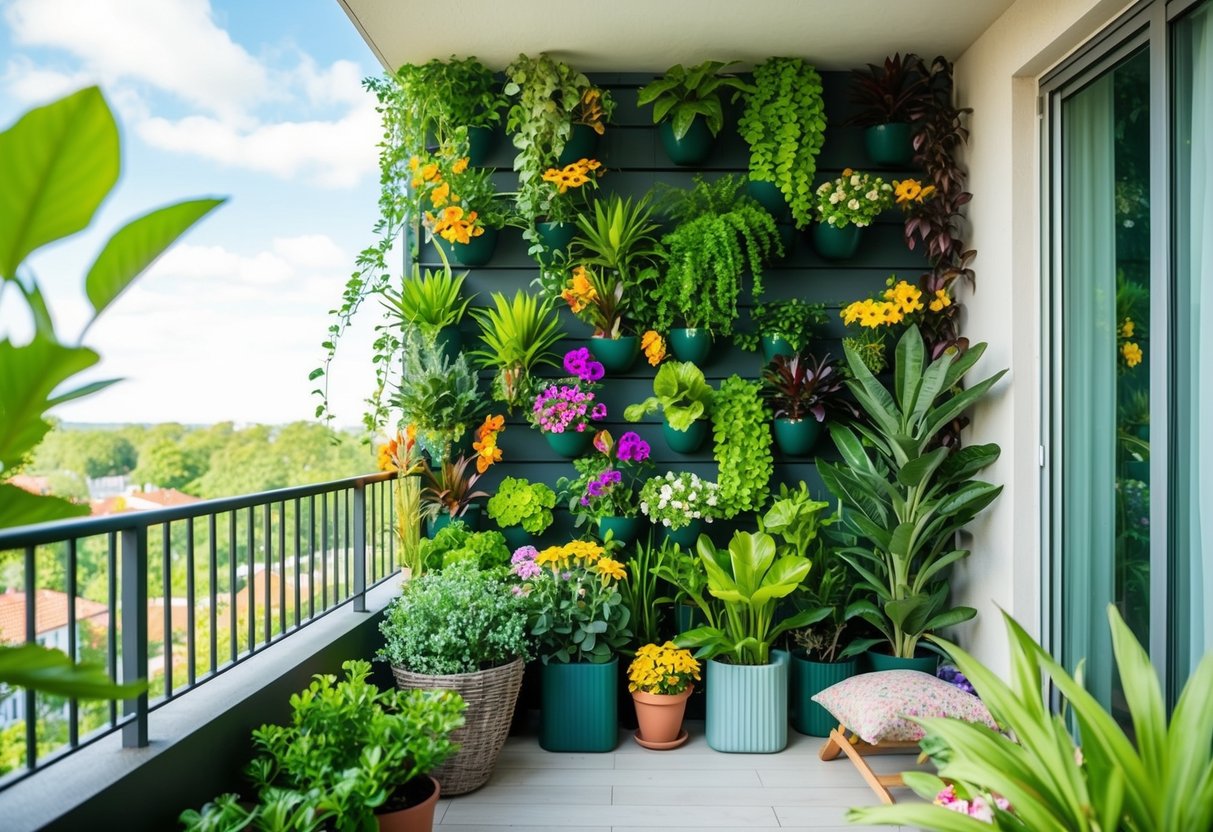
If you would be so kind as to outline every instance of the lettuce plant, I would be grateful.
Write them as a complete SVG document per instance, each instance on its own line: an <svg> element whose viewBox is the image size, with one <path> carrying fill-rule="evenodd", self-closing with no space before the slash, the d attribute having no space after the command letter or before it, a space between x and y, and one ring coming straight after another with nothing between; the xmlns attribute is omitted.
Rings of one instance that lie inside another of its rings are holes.
<svg viewBox="0 0 1213 832"><path fill-rule="evenodd" d="M629 422L637 422L652 412L660 410L672 429L684 432L690 428L693 423L710 415L715 395L714 390L707 384L703 372L692 363L671 361L662 365L656 374L653 382L654 396L625 408L624 415Z"/></svg>
<svg viewBox="0 0 1213 832"><path fill-rule="evenodd" d="M556 504L556 493L544 483L533 483L521 478L505 477L499 486L497 491L487 502L488 516L503 527L519 526L528 533L535 535L542 534L553 522L552 510Z"/></svg>

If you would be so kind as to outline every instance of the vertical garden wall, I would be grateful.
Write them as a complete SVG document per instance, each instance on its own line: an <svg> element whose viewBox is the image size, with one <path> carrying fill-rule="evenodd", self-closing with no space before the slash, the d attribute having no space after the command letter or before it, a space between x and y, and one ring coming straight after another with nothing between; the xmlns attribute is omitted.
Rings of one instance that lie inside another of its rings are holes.
<svg viewBox="0 0 1213 832"><path fill-rule="evenodd" d="M841 360L843 327L838 311L843 305L882 290L891 273L915 282L929 267L920 250L910 252L903 239L904 216L894 207L864 232L858 255L844 262L828 262L817 255L806 232L796 232L787 257L765 268L763 300L797 299L826 304L829 322L811 349L819 357L827 353ZM688 187L697 173L709 178L747 171L750 150L736 130L740 104L729 107L725 125L714 150L701 168L677 167L668 160L649 109L637 107L637 90L656 76L645 74L598 74L590 80L610 90L617 106L595 155L608 171L600 181L598 197L613 192L638 198L661 183L676 187ZM671 452L662 437L659 412L632 426L623 419L625 406L651 396L654 370L641 356L629 372L605 378L598 396L608 405L608 418L600 425L616 436L632 428L650 443L657 471L690 471L714 480L717 472L710 441L698 453L687 455ZM824 146L818 160L816 184L834 178L846 167L879 173L886 181L923 174L904 169L883 168L866 157L862 128L840 126L853 111L848 94L852 76L845 72L823 72L824 98L828 123ZM504 460L490 469L478 485L492 492L505 475L553 484L562 476L575 477L572 463L554 455L540 432L528 425L522 412L507 416L507 428L498 440ZM539 271L518 228L503 229L493 260L483 267L470 269L464 291L475 294L472 307L488 306L493 291L511 297L518 289L531 289ZM757 379L765 363L760 352L747 352L730 341L718 341L701 367L713 387L732 374ZM814 456L787 457L773 446L775 460L773 485L805 481L816 495L829 499L817 474ZM496 184L502 193L516 190L516 177L511 169L515 150L501 127L488 163L497 169ZM592 328L576 319L561 301L560 318L566 335L557 352L587 345ZM467 348L478 347L478 327L469 315L461 323ZM442 262L431 245L421 245L421 266L440 269ZM560 510L549 536L557 537L570 527L568 514ZM749 330L750 295L744 292L739 330ZM824 431L813 454L832 454L832 444ZM560 368L544 368L540 375L562 376Z"/></svg>

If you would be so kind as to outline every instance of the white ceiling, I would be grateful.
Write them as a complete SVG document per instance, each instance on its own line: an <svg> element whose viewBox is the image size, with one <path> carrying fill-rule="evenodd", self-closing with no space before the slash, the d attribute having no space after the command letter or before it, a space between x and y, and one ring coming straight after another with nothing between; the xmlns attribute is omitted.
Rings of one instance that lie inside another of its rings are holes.
<svg viewBox="0 0 1213 832"><path fill-rule="evenodd" d="M437 58L474 55L494 69L501 69L520 53L533 54L546 51L585 71L662 71L674 63L693 64L708 59L741 59L743 69L771 55L804 57L822 69L848 69L896 52L914 51L929 59L940 53L955 60L1014 0L597 0L427 0L338 0L385 68Z"/></svg>

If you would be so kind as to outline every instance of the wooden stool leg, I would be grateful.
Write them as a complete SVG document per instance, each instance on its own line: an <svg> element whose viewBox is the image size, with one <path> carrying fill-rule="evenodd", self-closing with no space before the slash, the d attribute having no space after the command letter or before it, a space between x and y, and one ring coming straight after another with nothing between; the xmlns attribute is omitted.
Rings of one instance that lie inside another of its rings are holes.
<svg viewBox="0 0 1213 832"><path fill-rule="evenodd" d="M840 740L835 737L843 733L846 729L840 724L838 729L832 730L829 736L819 752L819 758L824 761L836 759L842 751L840 743L846 744L845 737Z"/></svg>

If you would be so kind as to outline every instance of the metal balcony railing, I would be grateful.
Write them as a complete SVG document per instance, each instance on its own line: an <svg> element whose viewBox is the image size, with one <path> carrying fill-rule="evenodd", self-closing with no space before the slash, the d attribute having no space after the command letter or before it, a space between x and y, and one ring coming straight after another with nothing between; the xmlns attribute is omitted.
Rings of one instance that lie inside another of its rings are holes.
<svg viewBox="0 0 1213 832"><path fill-rule="evenodd" d="M343 605L365 613L365 591L396 572L392 473L384 473L186 505L0 530L0 575L10 587L24 586L23 639L62 649L77 660L101 660L118 681L150 679L149 693L125 702L80 702L19 690L0 701L0 766L23 743L22 763L0 777L0 790L109 733L121 730L124 747L140 747L148 744L148 713ZM4 628L6 618L0 614L0 641L19 642L23 637ZM20 599L11 593L4 601L10 626Z"/></svg>

